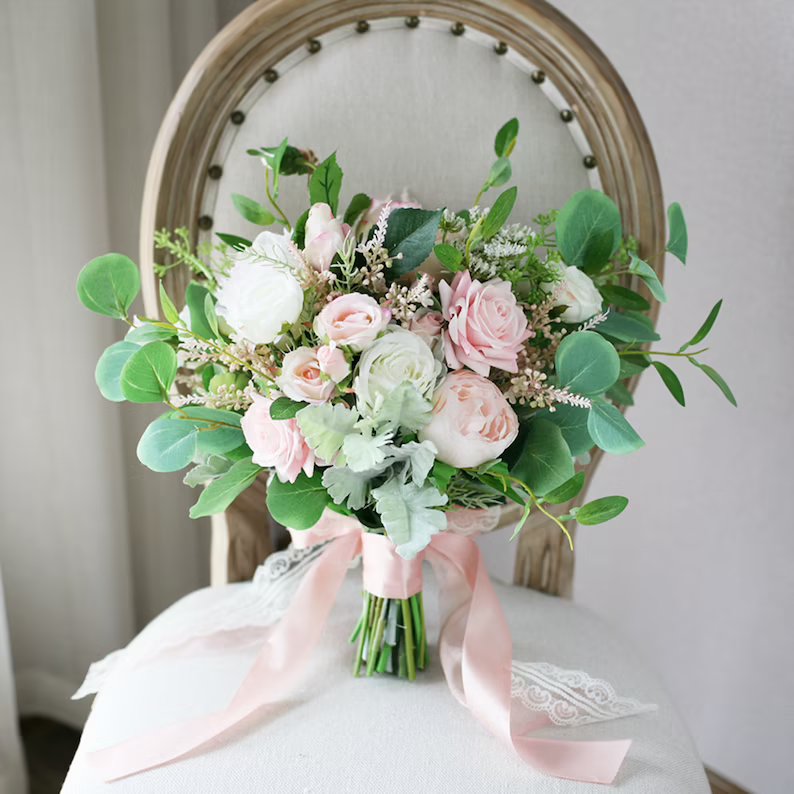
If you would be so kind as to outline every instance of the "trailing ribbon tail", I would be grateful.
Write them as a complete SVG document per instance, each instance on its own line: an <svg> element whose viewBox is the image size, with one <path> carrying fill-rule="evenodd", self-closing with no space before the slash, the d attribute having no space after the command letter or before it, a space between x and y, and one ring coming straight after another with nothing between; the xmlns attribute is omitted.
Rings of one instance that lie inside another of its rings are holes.
<svg viewBox="0 0 794 794"><path fill-rule="evenodd" d="M278 701L297 684L319 640L328 616L347 573L349 563L360 551L360 534L348 534L330 543L302 580L287 614L273 628L266 642L228 707L220 711L178 723L88 754L86 761L108 781L128 776L170 762L187 754L227 731L259 708Z"/></svg>

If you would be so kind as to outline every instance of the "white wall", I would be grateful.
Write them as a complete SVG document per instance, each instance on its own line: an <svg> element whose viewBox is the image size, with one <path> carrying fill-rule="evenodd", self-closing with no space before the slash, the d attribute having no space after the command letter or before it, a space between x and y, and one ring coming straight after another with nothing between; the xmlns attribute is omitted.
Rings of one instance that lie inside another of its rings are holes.
<svg viewBox="0 0 794 794"><path fill-rule="evenodd" d="M757 792L794 791L790 749L794 734L794 635L790 610L794 602L794 525L790 506L794 430L790 396L794 388L792 316L794 229L794 49L794 4L785 0L742 2L719 0L670 0L655 3L632 0L557 0L556 4L601 46L623 77L641 111L657 153L667 201L680 200L690 222L690 263L685 270L671 258L666 279L670 303L662 309L660 329L666 349L676 349L696 328L718 296L726 299L708 358L732 383L741 407L729 406L709 382L689 365L679 367L687 394L688 408L679 408L651 372L641 383L629 416L648 443L637 455L603 461L591 494L626 493L633 502L625 515L611 524L579 530L575 597L616 623L638 644L666 680L695 737L705 762Z"/></svg>

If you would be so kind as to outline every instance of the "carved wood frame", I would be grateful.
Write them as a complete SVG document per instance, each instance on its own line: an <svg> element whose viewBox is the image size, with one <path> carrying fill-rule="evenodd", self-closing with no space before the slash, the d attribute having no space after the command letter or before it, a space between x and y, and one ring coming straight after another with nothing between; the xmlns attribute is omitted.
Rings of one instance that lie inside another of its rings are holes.
<svg viewBox="0 0 794 794"><path fill-rule="evenodd" d="M665 218L660 180L652 148L638 110L617 72L596 45L575 24L543 0L391 0L382 3L363 0L259 0L240 14L211 41L190 69L170 106L157 137L146 178L140 226L140 256L145 307L150 317L160 313L154 271L153 233L155 229L188 226L195 240L208 170L219 139L236 106L265 71L299 47L333 29L385 17L435 17L479 29L536 64L557 87L575 113L598 164L603 189L620 207L626 232L640 240L640 253L662 274L665 237ZM246 579L271 549L262 482L215 521L216 537L227 541L230 552L221 549L214 562L213 581ZM573 557L557 528L534 515L520 537L515 573L516 583L551 593L569 595L572 587ZM186 275L175 269L166 278L170 294L183 294ZM601 456L597 450L587 468L591 475ZM643 285L633 278L626 282L648 295Z"/></svg>

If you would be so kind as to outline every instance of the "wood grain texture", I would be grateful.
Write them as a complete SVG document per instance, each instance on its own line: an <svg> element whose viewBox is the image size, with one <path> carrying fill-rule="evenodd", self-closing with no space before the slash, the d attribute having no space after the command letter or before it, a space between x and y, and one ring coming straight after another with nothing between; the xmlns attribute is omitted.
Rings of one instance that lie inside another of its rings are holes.
<svg viewBox="0 0 794 794"><path fill-rule="evenodd" d="M579 121L597 161L604 191L616 201L622 213L625 231L640 240L640 253L662 274L665 224L661 185L653 151L639 113L622 80L597 46L572 22L543 0L443 0L371 2L360 0L258 0L237 17L212 40L193 65L170 106L155 143L145 185L140 234L140 249L144 302L150 317L159 314L154 264L153 232L157 229L187 226L195 238L207 171L219 139L233 111L263 73L295 49L333 29L383 17L434 17L461 23L492 36L539 66L562 94ZM555 594L570 595L573 578L573 555L556 526L533 516L519 540L515 582ZM268 520L263 500L255 505L256 491L243 494L247 507L231 509L229 571L233 581L245 577L268 543L256 544L252 538L266 531ZM175 268L167 275L166 286L172 295L183 294L188 275ZM587 471L591 476L602 455L596 451ZM644 286L633 277L625 282L647 295Z"/></svg>

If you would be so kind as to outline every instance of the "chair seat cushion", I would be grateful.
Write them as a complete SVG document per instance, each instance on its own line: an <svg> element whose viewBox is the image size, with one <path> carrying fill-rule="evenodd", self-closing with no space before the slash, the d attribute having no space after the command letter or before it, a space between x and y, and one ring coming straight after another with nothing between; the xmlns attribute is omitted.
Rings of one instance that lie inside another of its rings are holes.
<svg viewBox="0 0 794 794"><path fill-rule="evenodd" d="M549 778L534 772L482 728L451 695L431 647L431 664L415 683L389 677L352 678L352 648L346 641L361 609L360 571L349 574L301 689L290 694L283 704L259 713L200 752L174 763L109 784L102 783L84 760L85 753L165 724L224 707L258 651L256 646L223 653L195 650L188 658L167 656L111 679L97 697L62 794L153 794L244 794L248 792L509 792L605 792L604 786ZM516 660L545 661L610 681L620 695L659 705L657 711L577 728L546 728L537 735L576 739L634 738L631 750L615 782L614 790L636 794L708 793L704 772L689 736L659 680L603 622L575 604L521 588L496 585L513 635ZM233 589L252 586L240 584L196 591L167 610L171 621L181 610L212 609ZM429 637L437 637L438 626L434 583L428 578L425 591ZM143 631L157 632L170 623L160 616Z"/></svg>

